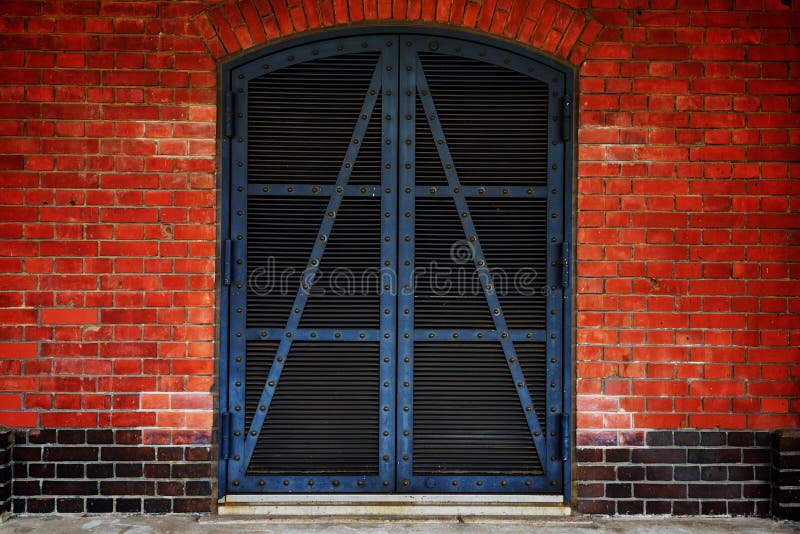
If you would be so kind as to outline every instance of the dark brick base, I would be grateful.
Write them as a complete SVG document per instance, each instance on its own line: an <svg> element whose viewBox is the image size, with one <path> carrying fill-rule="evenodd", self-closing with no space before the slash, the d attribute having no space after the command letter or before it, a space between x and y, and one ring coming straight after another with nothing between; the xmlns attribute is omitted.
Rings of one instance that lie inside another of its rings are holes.
<svg viewBox="0 0 800 534"><path fill-rule="evenodd" d="M212 474L211 447L205 444L171 445L144 444L142 430L99 430L46 429L16 432L13 453L13 513L104 513L109 512L128 513L211 512Z"/></svg>
<svg viewBox="0 0 800 534"><path fill-rule="evenodd" d="M772 438L772 514L778 518L800 521L800 428L790 430L780 430L773 433Z"/></svg>
<svg viewBox="0 0 800 534"><path fill-rule="evenodd" d="M12 449L14 442L14 435L12 430L8 428L0 426L0 522L10 513L12 500Z"/></svg>
<svg viewBox="0 0 800 534"><path fill-rule="evenodd" d="M606 436L602 436L593 443L578 444L577 455L578 509L582 513L599 514L643 514L769 516L770 512L770 436L768 432L680 431L651 431L620 446Z"/></svg>

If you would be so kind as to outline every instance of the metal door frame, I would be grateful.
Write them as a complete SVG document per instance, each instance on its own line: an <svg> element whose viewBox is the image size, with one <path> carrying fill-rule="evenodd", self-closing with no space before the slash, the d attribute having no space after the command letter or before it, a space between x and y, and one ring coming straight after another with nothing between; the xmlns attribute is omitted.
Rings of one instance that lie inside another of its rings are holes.
<svg viewBox="0 0 800 534"><path fill-rule="evenodd" d="M563 495L565 504L570 502L572 490L572 435L575 422L572 416L574 371L572 352L572 280L574 276L571 268L572 251L570 245L573 232L574 128L571 111L575 74L571 67L522 47L486 37L454 31L420 28L385 26L378 28L362 28L322 32L273 44L222 65L220 76L221 98L220 107L221 199L219 284L219 409L215 427L219 431L218 468L219 475L218 498L223 498L227 492L227 459L231 452L228 382L232 339L228 314L231 304L231 280L236 268L231 255L231 245L236 239L232 234L231 217L236 207L236 196L232 190L232 178L236 147L231 136L237 119L243 119L237 112L246 101L246 95L237 92L234 74L250 64L254 71L260 67L255 64L268 55L314 43L345 38L393 35L412 35L470 42L513 54L528 62L534 62L557 73L562 87L558 94L551 90L551 98L561 99L564 104L560 117L552 117L561 127L561 143L555 146L558 156L549 156L554 165L562 167L563 185L556 195L561 205L562 220L558 222L563 232L560 255L563 262L559 266L563 283L560 299L561 311L561 344L562 400L561 436ZM527 487L527 491L535 492L536 488Z"/></svg>

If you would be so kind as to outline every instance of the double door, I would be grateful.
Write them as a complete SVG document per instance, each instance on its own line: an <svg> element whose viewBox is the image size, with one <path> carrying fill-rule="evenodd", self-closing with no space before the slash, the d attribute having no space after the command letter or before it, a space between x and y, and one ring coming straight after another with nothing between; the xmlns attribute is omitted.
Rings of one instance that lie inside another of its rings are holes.
<svg viewBox="0 0 800 534"><path fill-rule="evenodd" d="M221 445L225 491L235 493L317 492L322 493L561 493L568 417L564 413L564 291L569 279L564 210L564 168L569 128L564 119L566 76L550 66L498 48L450 38L401 34L355 36L306 44L261 56L230 70L224 141L228 201L222 277L225 318L222 344L225 361Z"/></svg>

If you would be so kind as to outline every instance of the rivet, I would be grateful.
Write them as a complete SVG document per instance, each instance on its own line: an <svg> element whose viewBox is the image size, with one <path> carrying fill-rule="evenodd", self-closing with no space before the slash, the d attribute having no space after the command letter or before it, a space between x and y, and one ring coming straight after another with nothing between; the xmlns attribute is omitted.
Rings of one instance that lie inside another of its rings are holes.
<svg viewBox="0 0 800 534"><path fill-rule="evenodd" d="M516 358L512 356L512 357L509 358L509 362L511 363L515 363L516 362Z"/></svg>
<svg viewBox="0 0 800 534"><path fill-rule="evenodd" d="M265 186L265 187L262 188L262 192L267 193L269 190L269 188Z"/></svg>
<svg viewBox="0 0 800 534"><path fill-rule="evenodd" d="M267 336L267 332L265 331L263 331L260 333L261 337L265 337Z"/></svg>
<svg viewBox="0 0 800 534"><path fill-rule="evenodd" d="M235 430L234 433L234 435L238 437L239 436L241 435L241 431L239 430Z"/></svg>
<svg viewBox="0 0 800 534"><path fill-rule="evenodd" d="M239 411L241 410L241 406L237 404L236 406L235 404L235 408L234 406L235 411Z"/></svg>
<svg viewBox="0 0 800 534"><path fill-rule="evenodd" d="M557 334L553 333L551 333L550 336L551 339L555 339L557 338Z"/></svg>
<svg viewBox="0 0 800 534"><path fill-rule="evenodd" d="M240 383L242 382L237 380L235 383L236 387L240 387L242 383Z"/></svg>
<svg viewBox="0 0 800 534"><path fill-rule="evenodd" d="M383 385L385 386L383 387L388 387L390 386L390 382L389 381L385 381Z"/></svg>
<svg viewBox="0 0 800 534"><path fill-rule="evenodd" d="M242 333L241 332L237 332L236 335L236 337L242 337Z"/></svg>
<svg viewBox="0 0 800 534"><path fill-rule="evenodd" d="M403 480L402 483L403 486L406 487L409 485L409 481L407 480Z"/></svg>
<svg viewBox="0 0 800 534"><path fill-rule="evenodd" d="M313 480L309 480L308 482L308 486L312 486L314 485L314 481Z"/></svg>
<svg viewBox="0 0 800 534"><path fill-rule="evenodd" d="M501 486L507 486L507 482L506 480L502 480L501 482Z"/></svg>
<svg viewBox="0 0 800 534"><path fill-rule="evenodd" d="M385 436L389 436L389 432L388 431L384 431L383 434Z"/></svg>
<svg viewBox="0 0 800 534"><path fill-rule="evenodd" d="M241 362L242 360L241 356L236 356L235 359L236 362Z"/></svg>
<svg viewBox="0 0 800 534"><path fill-rule="evenodd" d="M532 482L531 480L526 480L525 483L526 486L531 486Z"/></svg>
<svg viewBox="0 0 800 534"><path fill-rule="evenodd" d="M403 455L402 457L403 461L407 461L409 460L409 456L407 455Z"/></svg>
<svg viewBox="0 0 800 534"><path fill-rule="evenodd" d="M553 164L551 167L551 169L555 170L559 167L558 166L557 164Z"/></svg>
<svg viewBox="0 0 800 534"><path fill-rule="evenodd" d="M384 480L382 483L383 486L389 486L389 482L388 480Z"/></svg>
<svg viewBox="0 0 800 534"><path fill-rule="evenodd" d="M389 357L385 357L383 361L385 362L383 363L390 363L390 361L391 361Z"/></svg>
<svg viewBox="0 0 800 534"><path fill-rule="evenodd" d="M365 481L363 480L358 480L357 485L361 487L363 487L365 485Z"/></svg>
<svg viewBox="0 0 800 534"><path fill-rule="evenodd" d="M551 412L556 412L556 408L555 406L551 406L550 409Z"/></svg>
<svg viewBox="0 0 800 534"><path fill-rule="evenodd" d="M479 339L483 339L484 335L482 332L480 332L477 334L477 338Z"/></svg>
<svg viewBox="0 0 800 534"><path fill-rule="evenodd" d="M338 193L342 193L343 192L343 188L341 186L337 186L336 188L336 192Z"/></svg>
<svg viewBox="0 0 800 534"><path fill-rule="evenodd" d="M266 406L264 405L260 405L259 409L260 411L264 411L266 410Z"/></svg>
<svg viewBox="0 0 800 534"><path fill-rule="evenodd" d="M409 430L404 430L403 433L404 436L409 436L410 434Z"/></svg>
<svg viewBox="0 0 800 534"><path fill-rule="evenodd" d="M342 334L340 332L336 332L334 335L334 337L338 339L342 337Z"/></svg>
<svg viewBox="0 0 800 534"><path fill-rule="evenodd" d="M241 186L238 186L237 189L237 191L241 192L245 189Z"/></svg>
<svg viewBox="0 0 800 534"><path fill-rule="evenodd" d="M526 412L531 412L532 411L532 407L530 405L526 406Z"/></svg>
<svg viewBox="0 0 800 534"><path fill-rule="evenodd" d="M234 486L239 486L239 480L233 480L233 482L232 482Z"/></svg>
<svg viewBox="0 0 800 534"><path fill-rule="evenodd" d="M410 407L408 406L404 406L403 409L406 413L407 412L410 410Z"/></svg>
<svg viewBox="0 0 800 534"><path fill-rule="evenodd" d="M517 384L518 388L522 388L524 386L524 382L520 381Z"/></svg>
<svg viewBox="0 0 800 534"><path fill-rule="evenodd" d="M475 482L477 486L481 486L483 485L483 481L479 480Z"/></svg>
<svg viewBox="0 0 800 534"><path fill-rule="evenodd" d="M333 480L332 482L332 486L337 487L340 485L340 481L338 480Z"/></svg>
<svg viewBox="0 0 800 534"><path fill-rule="evenodd" d="M271 381L268 382L269 386L272 387L275 385L275 382L271 380Z"/></svg>
<svg viewBox="0 0 800 534"><path fill-rule="evenodd" d="M289 480L284 480L283 483L284 486L288 486L290 484Z"/></svg>
<svg viewBox="0 0 800 534"><path fill-rule="evenodd" d="M409 363L410 362L410 358L406 356L406 357L403 358L403 360L405 363ZM408 387L407 384L406 387Z"/></svg>
<svg viewBox="0 0 800 534"><path fill-rule="evenodd" d="M551 480L550 483L551 486L555 486L557 485L557 481L555 480Z"/></svg>
<svg viewBox="0 0 800 534"><path fill-rule="evenodd" d="M278 356L277 359L278 363L283 362L284 359L283 356Z"/></svg>
<svg viewBox="0 0 800 534"><path fill-rule="evenodd" d="M433 114L432 113L429 117L429 118L431 121L436 120L436 116Z"/></svg>
<svg viewBox="0 0 800 534"><path fill-rule="evenodd" d="M249 433L253 436L256 436L257 435L257 431L254 430Z"/></svg>
<svg viewBox="0 0 800 534"><path fill-rule="evenodd" d="M550 459L551 461L555 461L557 460L557 456L553 455L551 455Z"/></svg>
<svg viewBox="0 0 800 534"><path fill-rule="evenodd" d="M457 486L458 485L458 481L457 480L453 480L452 483L453 486Z"/></svg>
<svg viewBox="0 0 800 534"><path fill-rule="evenodd" d="M556 358L551 358L550 361L552 363L556 363Z"/></svg>
<svg viewBox="0 0 800 534"><path fill-rule="evenodd" d="M262 479L260 479L258 483L260 487L261 486L265 486L265 481Z"/></svg>

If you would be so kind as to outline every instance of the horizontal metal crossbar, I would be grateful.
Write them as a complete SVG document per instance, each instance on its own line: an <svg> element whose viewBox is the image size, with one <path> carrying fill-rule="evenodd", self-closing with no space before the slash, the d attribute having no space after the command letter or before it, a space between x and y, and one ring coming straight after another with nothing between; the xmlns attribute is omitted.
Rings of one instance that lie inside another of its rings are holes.
<svg viewBox="0 0 800 534"><path fill-rule="evenodd" d="M459 192L455 193L453 188L449 186L436 185L434 186L415 186L415 195L419 197L453 197L459 193L466 197L507 198L547 198L547 191L544 187L510 186L495 185L491 186L472 186L462 185L456 188Z"/></svg>
<svg viewBox="0 0 800 534"><path fill-rule="evenodd" d="M459 330L432 330L418 329L414 331L414 341L433 341L438 342L455 341L459 342L470 341L499 341L507 339L513 342L544 342L546 339L546 330L538 330L512 329L506 332L500 332L496 330L463 329Z"/></svg>
<svg viewBox="0 0 800 534"><path fill-rule="evenodd" d="M248 185L248 194L252 196L312 196L329 197L337 194L341 196L380 197L382 193L382 187L377 185L349 185L339 186L331 184L325 185L299 184L271 184L267 185L255 183Z"/></svg>
<svg viewBox="0 0 800 534"><path fill-rule="evenodd" d="M367 330L357 329L297 329L289 331L284 329L274 328L261 329L255 328L251 328L246 330L246 340L281 340L285 338L290 338L294 341L344 341L348 342L359 341L368 341L375 342L381 339L380 331L373 329Z"/></svg>

